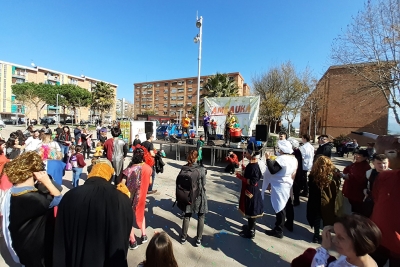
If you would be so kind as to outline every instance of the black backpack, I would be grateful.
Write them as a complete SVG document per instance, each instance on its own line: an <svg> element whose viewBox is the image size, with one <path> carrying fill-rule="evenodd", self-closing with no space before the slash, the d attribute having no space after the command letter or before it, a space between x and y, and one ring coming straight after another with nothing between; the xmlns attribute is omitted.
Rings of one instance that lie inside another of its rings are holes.
<svg viewBox="0 0 400 267"><path fill-rule="evenodd" d="M181 170L176 179L176 202L178 202L178 206L189 205L195 202L199 195L200 195L200 191L199 184L201 176L199 170L194 167L187 166L183 166Z"/></svg>

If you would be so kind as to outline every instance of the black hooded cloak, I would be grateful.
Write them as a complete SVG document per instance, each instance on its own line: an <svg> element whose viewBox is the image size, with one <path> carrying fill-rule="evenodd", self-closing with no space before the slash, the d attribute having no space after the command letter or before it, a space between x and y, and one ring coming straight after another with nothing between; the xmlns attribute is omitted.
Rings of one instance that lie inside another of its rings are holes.
<svg viewBox="0 0 400 267"><path fill-rule="evenodd" d="M119 191L110 183L106 179L94 177L87 180L84 185L75 188L66 193L60 203L56 220L53 261L55 266L60 267L81 267L94 266L99 267L103 266L122 267L127 267L127 254L129 242L129 236L132 228L133 220L133 214L131 204L129 197Z"/></svg>

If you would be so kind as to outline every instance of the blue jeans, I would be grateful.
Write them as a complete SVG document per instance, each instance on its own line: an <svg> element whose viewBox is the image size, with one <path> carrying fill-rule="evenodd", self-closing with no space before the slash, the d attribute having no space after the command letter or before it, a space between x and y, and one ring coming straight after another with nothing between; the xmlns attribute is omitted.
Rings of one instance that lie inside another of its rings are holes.
<svg viewBox="0 0 400 267"><path fill-rule="evenodd" d="M59 143L61 150L62 155L65 156L67 153L68 155L69 147L64 145L63 145Z"/></svg>
<svg viewBox="0 0 400 267"><path fill-rule="evenodd" d="M73 179L72 181L73 187L78 187L79 185L79 179L81 174L83 170L83 168L75 167L73 169L72 167L73 175Z"/></svg>
<svg viewBox="0 0 400 267"><path fill-rule="evenodd" d="M152 179L152 184L149 185L148 191L152 191L153 190L153 186L155 181L156 173L155 166L153 166Z"/></svg>

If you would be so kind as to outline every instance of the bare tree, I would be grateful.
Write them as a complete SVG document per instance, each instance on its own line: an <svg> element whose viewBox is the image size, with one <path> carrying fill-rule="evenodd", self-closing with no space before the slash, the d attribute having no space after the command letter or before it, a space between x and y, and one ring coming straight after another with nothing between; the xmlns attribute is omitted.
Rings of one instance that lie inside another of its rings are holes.
<svg viewBox="0 0 400 267"><path fill-rule="evenodd" d="M260 116L268 125L270 130L271 123L274 122L274 131L275 133L277 123L281 121L283 116L291 123L297 115L304 102L306 96L310 90L311 73L307 68L303 73L298 73L292 63L290 61L280 65L279 67L273 67L267 72L257 77L253 78L253 86L256 94L261 96L261 101Z"/></svg>
<svg viewBox="0 0 400 267"><path fill-rule="evenodd" d="M397 123L400 124L399 110L400 106L400 32L400 0L378 0L376 4L372 4L369 0L365 5L365 9L357 15L344 33L335 39L332 51L332 58L336 64L347 65L355 74L360 76L370 86L364 86L360 90L366 91L372 95L378 93L383 94L387 102L389 108L393 110Z"/></svg>
<svg viewBox="0 0 400 267"><path fill-rule="evenodd" d="M304 102L304 104L301 108L301 112L304 114L309 116L309 120L308 131L309 136L313 136L314 142L317 134L318 125L317 122L317 116L320 110L322 110L325 104L324 98L324 94L323 90L319 89L316 86L315 89L309 94ZM315 84L316 82L314 79L313 83ZM313 135L311 132L313 129Z"/></svg>

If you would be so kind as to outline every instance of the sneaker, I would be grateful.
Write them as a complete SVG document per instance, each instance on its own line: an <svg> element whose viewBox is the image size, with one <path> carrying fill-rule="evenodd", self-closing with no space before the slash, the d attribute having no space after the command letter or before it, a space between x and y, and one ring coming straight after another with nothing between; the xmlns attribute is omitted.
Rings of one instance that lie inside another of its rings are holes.
<svg viewBox="0 0 400 267"><path fill-rule="evenodd" d="M195 244L196 244L197 247L201 246L201 239L197 239Z"/></svg>
<svg viewBox="0 0 400 267"><path fill-rule="evenodd" d="M141 237L142 243L144 243L148 242L148 239L146 235L144 235Z"/></svg>
<svg viewBox="0 0 400 267"><path fill-rule="evenodd" d="M148 191L147 194L154 194L158 191L156 190L150 190L152 191Z"/></svg>
<svg viewBox="0 0 400 267"><path fill-rule="evenodd" d="M283 233L279 233L275 230L266 230L265 233L266 234L269 236L277 237L278 238L282 239L283 237Z"/></svg>
<svg viewBox="0 0 400 267"><path fill-rule="evenodd" d="M138 246L137 241L132 241L134 242L130 241L129 242L129 248L130 250L134 250L138 248Z"/></svg>
<svg viewBox="0 0 400 267"><path fill-rule="evenodd" d="M181 236L181 240L180 240L182 245L186 243L186 238L185 238Z"/></svg>

